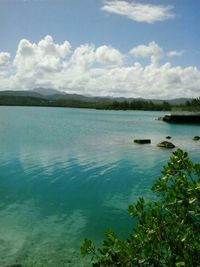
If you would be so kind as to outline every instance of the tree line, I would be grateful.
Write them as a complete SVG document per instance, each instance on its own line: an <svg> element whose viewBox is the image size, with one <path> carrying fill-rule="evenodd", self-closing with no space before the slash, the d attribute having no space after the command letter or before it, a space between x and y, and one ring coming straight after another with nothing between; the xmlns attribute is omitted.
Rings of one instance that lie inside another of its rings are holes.
<svg viewBox="0 0 200 267"><path fill-rule="evenodd" d="M169 102L165 101L161 102L163 103L158 104L151 101L141 100L136 100L128 101L126 100L121 102L117 101L114 101L108 105L107 109L120 110L141 110L164 111L168 111L172 109L172 107Z"/></svg>
<svg viewBox="0 0 200 267"><path fill-rule="evenodd" d="M173 104L173 105L166 101L156 103L152 101L148 100L123 100L125 101L107 100L87 101L67 99L62 98L60 99L53 99L43 98L24 96L0 96L0 105L17 106L38 106L57 107L61 107L84 108L98 109L113 110L141 110L164 111L169 111L173 110L184 111L184 110L189 111L200 111L200 98L193 99L190 101L188 101L184 104Z"/></svg>

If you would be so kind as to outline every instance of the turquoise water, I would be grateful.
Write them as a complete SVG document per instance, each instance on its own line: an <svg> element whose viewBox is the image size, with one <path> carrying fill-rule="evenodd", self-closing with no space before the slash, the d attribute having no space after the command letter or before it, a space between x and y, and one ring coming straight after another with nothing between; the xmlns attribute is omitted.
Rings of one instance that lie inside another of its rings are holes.
<svg viewBox="0 0 200 267"><path fill-rule="evenodd" d="M0 107L0 267L16 263L20 263L27 267L36 265L53 267L68 266L88 266L88 264L81 261L79 257L79 247L84 237L88 237L98 242L103 238L105 229L111 227L118 232L121 237L125 236L132 227L132 221L128 214L127 209L128 204L134 201L140 196L151 198L150 188L155 180L160 174L160 169L167 161L172 151L157 148L155 144L164 140L167 135L172 136L172 143L187 151L194 160L199 160L200 143L192 141L193 135L200 135L200 127L196 125L171 125L155 119L164 113L156 112L132 111L102 111L81 109L25 107ZM147 145L138 145L133 143L133 138L151 138L152 143Z"/></svg>

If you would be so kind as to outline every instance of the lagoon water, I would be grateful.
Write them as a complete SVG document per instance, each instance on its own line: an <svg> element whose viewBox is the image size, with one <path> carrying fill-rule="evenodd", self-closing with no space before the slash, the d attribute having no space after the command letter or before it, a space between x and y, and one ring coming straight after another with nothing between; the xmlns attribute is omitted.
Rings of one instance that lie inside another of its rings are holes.
<svg viewBox="0 0 200 267"><path fill-rule="evenodd" d="M90 266L79 258L79 247L85 236L99 242L104 236L105 229L111 227L122 237L126 235L132 226L132 220L129 216L127 210L128 204L136 200L140 195L148 199L152 197L150 189L154 181L160 174L161 167L167 162L172 151L158 148L155 144L164 140L167 135L172 136L172 142L177 146L189 152L189 154L195 161L199 161L200 143L192 141L193 135L200 135L200 127L196 125L175 125L156 120L163 113L159 112L129 111L103 111L82 109L30 107L0 107L0 266L5 266L16 263L20 263L24 266L48 266L52 267L71 266ZM150 138L153 143L146 145L133 144L133 138Z"/></svg>

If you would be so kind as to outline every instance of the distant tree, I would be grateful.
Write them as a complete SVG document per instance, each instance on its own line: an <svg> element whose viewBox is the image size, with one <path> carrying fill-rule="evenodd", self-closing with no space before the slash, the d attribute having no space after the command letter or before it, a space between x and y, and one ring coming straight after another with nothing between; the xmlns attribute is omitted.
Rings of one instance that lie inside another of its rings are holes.
<svg viewBox="0 0 200 267"><path fill-rule="evenodd" d="M186 106L189 106L190 108L191 104L191 103L188 99L186 102Z"/></svg>
<svg viewBox="0 0 200 267"><path fill-rule="evenodd" d="M173 153L173 155L167 165L163 168L162 175L155 183L152 189L158 196L158 200L147 204L142 197L134 204L129 206L129 211L132 216L137 219L137 223L127 239L122 240L111 230L107 232L106 237L102 244L99 248L95 248L91 241L86 238L81 248L82 255L91 255L92 267L132 267L136 266L143 267L196 267L200 266L200 172L200 164L194 164L188 157L187 153L179 149Z"/></svg>
<svg viewBox="0 0 200 267"><path fill-rule="evenodd" d="M171 110L171 104L170 106L169 102L165 101L164 100L162 104L163 106L163 110Z"/></svg>
<svg viewBox="0 0 200 267"><path fill-rule="evenodd" d="M114 101L111 106L114 108L112 109L119 109L120 107L120 103L118 101Z"/></svg>
<svg viewBox="0 0 200 267"><path fill-rule="evenodd" d="M189 101L186 101L185 105L182 105L182 109L185 109L189 111L199 112L200 110L200 97L198 98L192 99L191 101L187 100Z"/></svg>
<svg viewBox="0 0 200 267"><path fill-rule="evenodd" d="M200 97L198 98L197 98L191 101L191 105L196 107L200 107Z"/></svg>

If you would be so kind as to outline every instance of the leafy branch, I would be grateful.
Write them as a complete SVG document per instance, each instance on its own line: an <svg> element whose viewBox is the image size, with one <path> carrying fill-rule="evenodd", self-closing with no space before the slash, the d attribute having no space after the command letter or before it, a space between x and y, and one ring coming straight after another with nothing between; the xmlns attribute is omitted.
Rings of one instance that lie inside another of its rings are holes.
<svg viewBox="0 0 200 267"><path fill-rule="evenodd" d="M200 164L193 163L189 158L187 153L179 149L172 155L167 165L163 167L162 176L157 179L152 189L157 196L157 201L146 203L143 198L139 198L137 202L129 206L129 211L130 215L137 219L137 223L127 239L121 240L111 229L106 233L106 237L100 247L96 248L90 240L86 239L81 247L81 252L83 256L90 255L93 267L135 267L133 266L146 267L154 266L163 267L178 267L185 266L196 267L200 266L200 172Z"/></svg>

